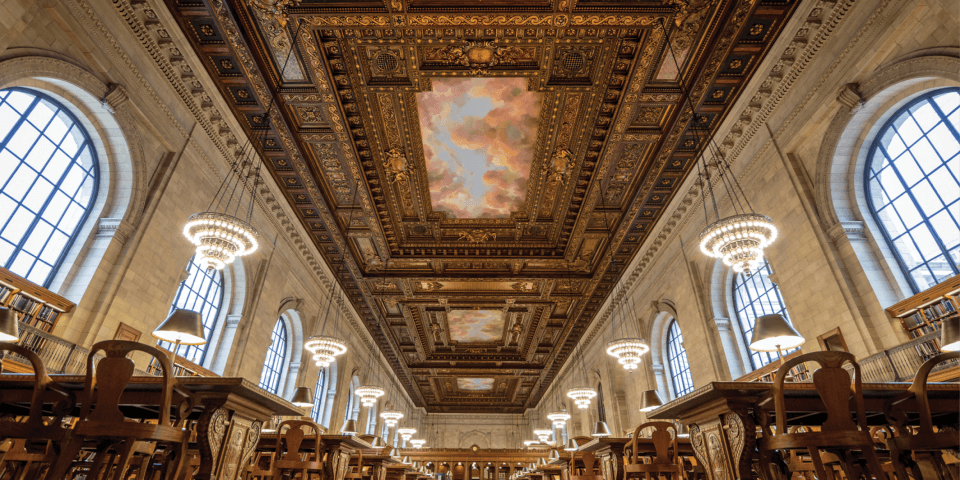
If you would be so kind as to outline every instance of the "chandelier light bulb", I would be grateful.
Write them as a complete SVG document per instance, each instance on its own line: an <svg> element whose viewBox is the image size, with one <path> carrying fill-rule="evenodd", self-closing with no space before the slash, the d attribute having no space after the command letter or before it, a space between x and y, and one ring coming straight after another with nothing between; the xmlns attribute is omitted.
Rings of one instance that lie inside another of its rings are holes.
<svg viewBox="0 0 960 480"><path fill-rule="evenodd" d="M311 336L305 344L305 348L313 354L313 359L318 367L327 367L336 359L334 358L348 351L346 345L338 339L326 336Z"/></svg>
<svg viewBox="0 0 960 480"><path fill-rule="evenodd" d="M591 402L591 399L597 396L597 393L595 389L588 387L580 387L571 389L567 392L567 396L572 399L579 409L583 410L588 408Z"/></svg>
<svg viewBox="0 0 960 480"><path fill-rule="evenodd" d="M532 432L537 436L540 443L546 443L552 433L552 431L548 429L536 429Z"/></svg>
<svg viewBox="0 0 960 480"><path fill-rule="evenodd" d="M363 407L371 407L375 405L379 397L383 396L385 392L377 386L360 386L355 390L355 394L359 396Z"/></svg>
<svg viewBox="0 0 960 480"><path fill-rule="evenodd" d="M216 212L201 212L190 216L187 223L184 227L183 235L196 246L197 261L203 268L221 270L237 258L255 252L258 247L258 232L249 223L227 214Z"/></svg>
<svg viewBox="0 0 960 480"><path fill-rule="evenodd" d="M409 442L413 446L418 449L422 448L426 441L423 439L413 439L409 440Z"/></svg>
<svg viewBox="0 0 960 480"><path fill-rule="evenodd" d="M554 427L559 429L565 427L566 423L571 417L571 415L565 411L558 412L552 412L547 415L547 418L552 422Z"/></svg>
<svg viewBox="0 0 960 480"><path fill-rule="evenodd" d="M398 423L404 416L403 412L392 410L386 410L381 413L380 416L388 427L395 427Z"/></svg>
<svg viewBox="0 0 960 480"><path fill-rule="evenodd" d="M413 435L418 431L413 428L408 427L404 427L397 430L403 440L406 441L411 440Z"/></svg>
<svg viewBox="0 0 960 480"><path fill-rule="evenodd" d="M706 255L723 260L724 264L733 268L735 272L749 273L760 266L764 249L776 240L778 232L776 227L770 218L760 214L748 213L724 218L707 226L700 233L700 249Z"/></svg>
<svg viewBox="0 0 960 480"><path fill-rule="evenodd" d="M616 340L609 343L606 350L607 354L617 358L619 363L627 370L635 370L641 362L641 356L649 351L649 346L644 343L641 339L630 338L626 339Z"/></svg>

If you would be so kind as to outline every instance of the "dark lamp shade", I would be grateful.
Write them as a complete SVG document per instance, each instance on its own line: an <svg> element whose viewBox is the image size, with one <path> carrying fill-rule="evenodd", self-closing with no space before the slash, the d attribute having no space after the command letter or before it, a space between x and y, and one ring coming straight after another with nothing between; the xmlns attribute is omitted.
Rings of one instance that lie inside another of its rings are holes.
<svg viewBox="0 0 960 480"><path fill-rule="evenodd" d="M803 344L805 340L784 317L778 314L771 314L762 316L757 318L749 347L751 350L763 352L775 352L780 349L787 350L798 347Z"/></svg>
<svg viewBox="0 0 960 480"><path fill-rule="evenodd" d="M5 342L11 342L16 343L19 339L19 333L17 316L13 310L5 307L0 307L0 341Z"/></svg>
<svg viewBox="0 0 960 480"><path fill-rule="evenodd" d="M578 450L579 447L577 443L574 439L570 438L564 447L565 452L566 451L574 451Z"/></svg>
<svg viewBox="0 0 960 480"><path fill-rule="evenodd" d="M178 342L183 345L199 345L207 343L204 336L201 313L184 309L176 309L151 333L154 337L163 341L174 343Z"/></svg>
<svg viewBox="0 0 960 480"><path fill-rule="evenodd" d="M656 409L663 405L663 401L656 390L647 390L643 392L641 399L641 406L639 410L642 412L648 412Z"/></svg>
<svg viewBox="0 0 960 480"><path fill-rule="evenodd" d="M559 460L560 458L558 451L555 449L551 449L550 453L548 458L550 461Z"/></svg>
<svg viewBox="0 0 960 480"><path fill-rule="evenodd" d="M290 401L293 404L298 407L305 408L313 407L313 403L312 394L309 387L296 387L294 394Z"/></svg>
<svg viewBox="0 0 960 480"><path fill-rule="evenodd" d="M411 463L410 458L409 456L404 456L402 460L401 459L401 463L408 464L410 464Z"/></svg>
<svg viewBox="0 0 960 480"><path fill-rule="evenodd" d="M385 443L381 437L377 436L371 444L372 448L379 449L386 447Z"/></svg>
<svg viewBox="0 0 960 480"><path fill-rule="evenodd" d="M352 435L357 433L357 425L355 420L349 418L344 424L340 430L340 433L347 435Z"/></svg>
<svg viewBox="0 0 960 480"><path fill-rule="evenodd" d="M610 429L605 421L596 422L591 436L598 437L605 437L611 435Z"/></svg>
<svg viewBox="0 0 960 480"><path fill-rule="evenodd" d="M948 352L960 351L960 317L954 316L954 317L943 319L941 322L941 351Z"/></svg>

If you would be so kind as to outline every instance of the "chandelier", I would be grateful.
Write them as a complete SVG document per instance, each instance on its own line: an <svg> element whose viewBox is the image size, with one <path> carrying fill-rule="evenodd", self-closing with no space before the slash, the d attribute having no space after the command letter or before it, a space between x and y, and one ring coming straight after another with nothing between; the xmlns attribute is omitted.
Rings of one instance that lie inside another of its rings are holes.
<svg viewBox="0 0 960 480"><path fill-rule="evenodd" d="M207 211L191 215L183 231L184 236L196 245L197 261L201 266L210 269L222 270L226 265L231 263L238 257L247 255L257 250L258 246L257 238L258 233L248 222L227 214L214 211Z"/></svg>
<svg viewBox="0 0 960 480"><path fill-rule="evenodd" d="M388 427L392 427L397 425L399 420L401 420L404 416L403 412L392 410L386 410L381 413L380 416Z"/></svg>
<svg viewBox="0 0 960 480"><path fill-rule="evenodd" d="M410 440L417 431L416 429L408 427L404 427L397 430L403 440L406 441Z"/></svg>
<svg viewBox="0 0 960 480"><path fill-rule="evenodd" d="M552 431L548 429L536 429L532 432L537 436L540 443L546 443L552 433Z"/></svg>
<svg viewBox="0 0 960 480"><path fill-rule="evenodd" d="M385 392L381 388L373 386L360 386L355 390L355 394L359 396L363 407L371 407L375 405L379 397L383 396Z"/></svg>
<svg viewBox="0 0 960 480"><path fill-rule="evenodd" d="M323 367L327 367L336 359L334 358L348 351L346 345L338 339L327 336L316 335L310 337L304 347L312 353L317 366Z"/></svg>
<svg viewBox="0 0 960 480"><path fill-rule="evenodd" d="M565 411L561 411L557 412L552 412L547 415L547 418L552 421L554 427L560 429L565 427L566 423L571 417L571 415Z"/></svg>
<svg viewBox="0 0 960 480"><path fill-rule="evenodd" d="M422 448L423 446L426 442L424 439L412 439L408 441L413 446L418 449Z"/></svg>
<svg viewBox="0 0 960 480"><path fill-rule="evenodd" d="M641 356L649 351L649 347L642 340L634 338L627 338L625 339L615 340L609 343L606 350L607 354L616 357L625 370L636 370L641 362Z"/></svg>
<svg viewBox="0 0 960 480"><path fill-rule="evenodd" d="M523 442L524 446L528 447L531 445L536 444L539 442L536 440L524 440Z"/></svg>
<svg viewBox="0 0 960 480"><path fill-rule="evenodd" d="M700 232L700 247L702 252L710 257L721 258L725 265L732 267L735 271L749 273L760 266L764 248L771 244L777 237L777 229L769 217L750 212L723 218L709 225Z"/></svg>
<svg viewBox="0 0 960 480"><path fill-rule="evenodd" d="M567 396L572 399L579 409L587 409L591 402L591 399L597 396L597 393L595 389L588 387L580 387L568 390Z"/></svg>

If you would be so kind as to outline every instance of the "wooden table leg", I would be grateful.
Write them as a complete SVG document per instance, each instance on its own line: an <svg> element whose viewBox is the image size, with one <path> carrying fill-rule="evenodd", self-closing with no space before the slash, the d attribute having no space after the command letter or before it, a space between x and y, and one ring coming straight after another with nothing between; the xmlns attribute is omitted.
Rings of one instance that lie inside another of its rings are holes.
<svg viewBox="0 0 960 480"><path fill-rule="evenodd" d="M624 480L624 466L623 451L611 451L603 452L601 455L600 463L603 479L608 480Z"/></svg>
<svg viewBox="0 0 960 480"><path fill-rule="evenodd" d="M207 408L198 421L197 430L197 441L201 457L199 470L194 478L198 480L238 480L242 474L245 466L249 461L259 438L263 422L223 407L212 406Z"/></svg>
<svg viewBox="0 0 960 480"><path fill-rule="evenodd" d="M690 425L690 436L696 457L703 466L711 480L736 480L753 478L752 461L756 447L755 425L753 419L745 412L737 411Z"/></svg>

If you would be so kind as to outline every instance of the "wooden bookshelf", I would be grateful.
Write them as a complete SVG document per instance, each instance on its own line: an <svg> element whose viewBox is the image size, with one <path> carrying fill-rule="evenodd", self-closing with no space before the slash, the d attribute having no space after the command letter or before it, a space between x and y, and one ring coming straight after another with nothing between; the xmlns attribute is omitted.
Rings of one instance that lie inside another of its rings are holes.
<svg viewBox="0 0 960 480"><path fill-rule="evenodd" d="M766 365L755 370L741 377L733 380L739 382L772 382L781 364L779 360L774 360ZM788 381L802 381L808 378L809 372L805 363L801 363L791 368L790 373L787 377ZM783 356L784 361L788 361L798 356L803 354L802 350L798 349Z"/></svg>
<svg viewBox="0 0 960 480"><path fill-rule="evenodd" d="M957 297L960 292L960 275L953 277L918 294L901 301L886 309L891 316L900 320L902 326L910 338L917 338L938 331L942 320L960 315L960 304ZM939 340L934 340L935 351L925 352L931 356L939 353Z"/></svg>
<svg viewBox="0 0 960 480"><path fill-rule="evenodd" d="M75 304L47 289L13 273L7 269L0 267L0 305L10 308L16 312L19 320L46 332L50 332L62 314L70 312L74 308Z"/></svg>

